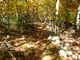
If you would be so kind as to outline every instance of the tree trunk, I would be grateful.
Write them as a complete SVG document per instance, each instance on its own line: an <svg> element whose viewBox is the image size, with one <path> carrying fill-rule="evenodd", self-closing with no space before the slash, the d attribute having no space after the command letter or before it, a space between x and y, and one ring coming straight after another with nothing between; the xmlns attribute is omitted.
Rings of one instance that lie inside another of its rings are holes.
<svg viewBox="0 0 80 60"><path fill-rule="evenodd" d="M57 36L59 31L58 30L58 18L59 6L59 2L61 1L57 0L56 5L56 15L55 26L55 33Z"/></svg>
<svg viewBox="0 0 80 60"><path fill-rule="evenodd" d="M76 23L77 29L77 31L80 35L80 5L79 3L78 10L77 19Z"/></svg>

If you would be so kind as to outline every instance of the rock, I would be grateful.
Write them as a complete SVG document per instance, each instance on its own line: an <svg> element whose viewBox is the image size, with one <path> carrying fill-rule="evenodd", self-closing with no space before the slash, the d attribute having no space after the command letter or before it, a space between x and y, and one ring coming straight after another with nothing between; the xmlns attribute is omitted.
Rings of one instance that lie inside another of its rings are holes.
<svg viewBox="0 0 80 60"><path fill-rule="evenodd" d="M66 51L69 57L70 56L72 55L72 51Z"/></svg>
<svg viewBox="0 0 80 60"><path fill-rule="evenodd" d="M67 57L67 55L66 51L62 50L59 50L59 55L62 57Z"/></svg>

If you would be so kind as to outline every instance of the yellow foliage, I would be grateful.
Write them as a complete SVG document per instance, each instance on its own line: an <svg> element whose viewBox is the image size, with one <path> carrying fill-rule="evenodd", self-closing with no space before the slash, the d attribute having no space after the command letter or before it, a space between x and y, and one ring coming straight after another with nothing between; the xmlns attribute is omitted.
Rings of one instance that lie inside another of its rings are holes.
<svg viewBox="0 0 80 60"><path fill-rule="evenodd" d="M29 0L29 2L35 2L33 0Z"/></svg>
<svg viewBox="0 0 80 60"><path fill-rule="evenodd" d="M17 10L18 14L21 14L22 15L23 14L23 15L27 13L30 13L29 15L33 15L33 14L36 14L40 16L40 18L44 19L44 16L48 13L48 14L53 14L51 12L49 12L49 9L50 11L54 11L55 8L51 7L51 8L47 8L50 7L51 4L53 7L55 0L28 0L28 2L22 0L19 0L16 2L16 0L14 0L12 1L12 0L6 0L6 1L4 1L5 2L5 6L4 7L0 5L0 9L2 9L3 13L2 14L6 14L9 13L9 14L17 11ZM53 17L48 17L49 19L53 19ZM3 1L3 0L0 0L0 1ZM34 12L32 13L32 12ZM8 2L8 3L7 2ZM48 3L48 4L47 4ZM4 4L3 4L4 5ZM31 13L30 12L31 12ZM14 13L15 14L15 13Z"/></svg>
<svg viewBox="0 0 80 60"><path fill-rule="evenodd" d="M0 0L1 3L3 0Z"/></svg>

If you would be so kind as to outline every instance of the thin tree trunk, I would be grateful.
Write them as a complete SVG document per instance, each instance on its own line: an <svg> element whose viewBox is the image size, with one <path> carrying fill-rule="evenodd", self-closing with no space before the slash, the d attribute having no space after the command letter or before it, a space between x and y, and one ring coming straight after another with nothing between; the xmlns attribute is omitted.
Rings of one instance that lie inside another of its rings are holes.
<svg viewBox="0 0 80 60"><path fill-rule="evenodd" d="M18 14L17 9L15 13L16 17L16 21L18 21ZM18 2L18 0L15 1ZM16 7L17 7L17 6L16 5Z"/></svg>
<svg viewBox="0 0 80 60"><path fill-rule="evenodd" d="M55 34L58 35L58 18L59 6L59 2L61 1L57 0L56 5L56 15L55 26Z"/></svg>
<svg viewBox="0 0 80 60"><path fill-rule="evenodd" d="M78 10L77 19L76 24L78 33L80 34L80 5L79 3Z"/></svg>

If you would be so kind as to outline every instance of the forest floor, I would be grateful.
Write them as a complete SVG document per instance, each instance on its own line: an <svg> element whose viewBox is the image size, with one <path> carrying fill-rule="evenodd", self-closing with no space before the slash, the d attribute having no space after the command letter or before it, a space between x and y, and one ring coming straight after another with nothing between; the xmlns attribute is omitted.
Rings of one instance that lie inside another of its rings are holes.
<svg viewBox="0 0 80 60"><path fill-rule="evenodd" d="M1 28L0 29L0 54L1 52L0 56L0 60L76 60L80 59L80 37L76 35L74 35L76 34L69 32L73 30L67 30L63 32L64 31L61 31L60 36L49 36L45 34L47 32L45 31L39 31L35 30L30 32L30 33L25 35L21 34L19 30L11 30L10 32L10 36L7 32L5 33L4 34L5 29Z"/></svg>

